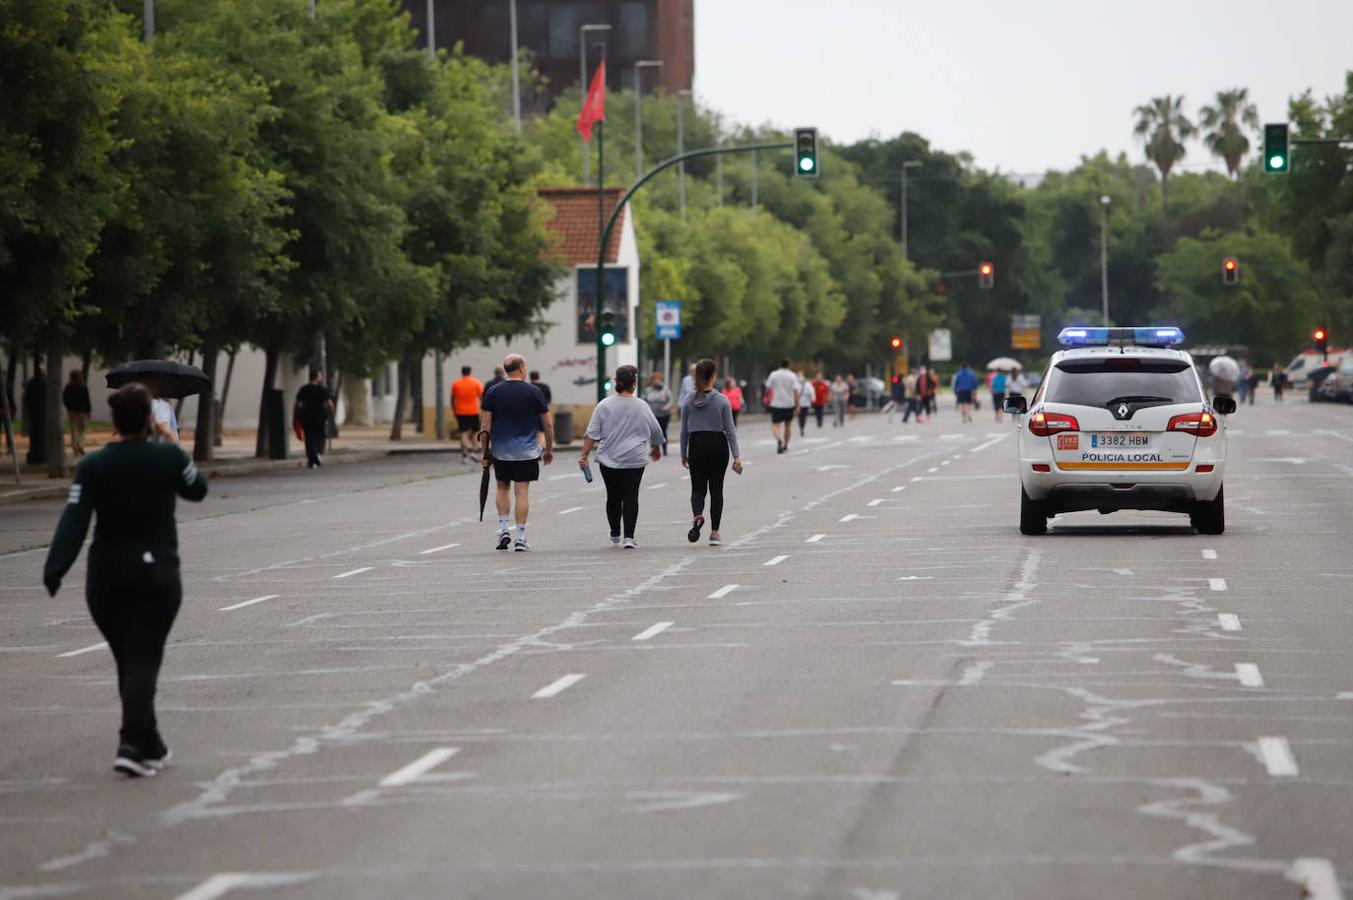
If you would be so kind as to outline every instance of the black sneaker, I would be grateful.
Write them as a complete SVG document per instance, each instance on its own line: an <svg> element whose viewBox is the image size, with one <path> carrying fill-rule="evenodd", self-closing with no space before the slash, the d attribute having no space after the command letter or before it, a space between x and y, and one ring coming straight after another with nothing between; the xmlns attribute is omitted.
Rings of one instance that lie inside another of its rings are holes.
<svg viewBox="0 0 1353 900"><path fill-rule="evenodd" d="M151 777L157 774L159 770L145 755L129 744L123 744L119 748L113 767L117 771L131 777Z"/></svg>
<svg viewBox="0 0 1353 900"><path fill-rule="evenodd" d="M172 752L161 737L157 736L155 740L152 752L144 757L144 762L148 765L157 770L163 770L169 763L172 757Z"/></svg>
<svg viewBox="0 0 1353 900"><path fill-rule="evenodd" d="M510 532L505 531L498 533L497 550L504 551L508 549L512 542L512 538Z"/></svg>
<svg viewBox="0 0 1353 900"><path fill-rule="evenodd" d="M705 520L703 515L694 517L692 526L687 535L689 542L694 543L699 540L701 530Z"/></svg>

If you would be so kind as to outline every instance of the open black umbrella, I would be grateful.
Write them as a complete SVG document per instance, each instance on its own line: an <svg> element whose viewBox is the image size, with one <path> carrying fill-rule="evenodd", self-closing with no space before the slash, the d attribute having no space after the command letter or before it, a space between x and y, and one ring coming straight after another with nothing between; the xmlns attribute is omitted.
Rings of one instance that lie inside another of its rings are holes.
<svg viewBox="0 0 1353 900"><path fill-rule="evenodd" d="M118 388L128 383L153 377L158 382L158 396L165 399L178 399L210 390L211 382L204 372L196 367L169 360L150 359L125 363L115 367L107 373L106 380L108 388Z"/></svg>
<svg viewBox="0 0 1353 900"><path fill-rule="evenodd" d="M479 495L479 521L482 522L488 496L492 472L492 458L489 446L489 431L481 431L477 436L482 448L482 455L483 465Z"/></svg>

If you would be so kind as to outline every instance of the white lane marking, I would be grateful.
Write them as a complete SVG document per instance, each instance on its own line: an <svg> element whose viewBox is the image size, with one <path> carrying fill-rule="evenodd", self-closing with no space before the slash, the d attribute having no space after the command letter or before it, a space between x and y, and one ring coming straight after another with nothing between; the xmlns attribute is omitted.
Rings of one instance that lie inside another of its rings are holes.
<svg viewBox="0 0 1353 900"><path fill-rule="evenodd" d="M420 551L420 555L425 555L430 554L460 546L458 542L435 547Z"/></svg>
<svg viewBox="0 0 1353 900"><path fill-rule="evenodd" d="M840 522L844 523L852 521L860 517L856 514L848 514L839 519Z"/></svg>
<svg viewBox="0 0 1353 900"><path fill-rule="evenodd" d="M1228 590L1228 586L1226 580L1223 578L1209 578L1208 583L1210 590L1219 592Z"/></svg>
<svg viewBox="0 0 1353 900"><path fill-rule="evenodd" d="M556 481L574 478L579 476L576 474L561 474L555 475L549 478L550 481Z"/></svg>
<svg viewBox="0 0 1353 900"><path fill-rule="evenodd" d="M670 621L665 621L656 623L638 634L631 638L635 641L646 641L659 634L671 627L675 623Z"/></svg>
<svg viewBox="0 0 1353 900"><path fill-rule="evenodd" d="M244 608L272 599L281 595L265 595L259 597L224 607L220 607L218 611L232 611Z"/></svg>
<svg viewBox="0 0 1353 900"><path fill-rule="evenodd" d="M577 673L572 673L563 676L533 694L532 699L548 699L556 696L585 678L585 674Z"/></svg>
<svg viewBox="0 0 1353 900"><path fill-rule="evenodd" d="M947 466L951 465L952 460L944 460L941 462L941 466Z"/></svg>
<svg viewBox="0 0 1353 900"><path fill-rule="evenodd" d="M456 747L442 747L430 751L421 757L395 771L380 781L378 786L385 787L396 787L406 785L416 780L458 753L460 748Z"/></svg>
<svg viewBox="0 0 1353 900"><path fill-rule="evenodd" d="M581 506L577 506L564 509L559 511L558 515L565 515L573 513L585 508Z"/></svg>
<svg viewBox="0 0 1353 900"><path fill-rule="evenodd" d="M101 642L86 647L58 654L58 658L68 658L103 649L109 646L106 642Z"/></svg>
<svg viewBox="0 0 1353 900"><path fill-rule="evenodd" d="M939 471L939 467L931 467L927 470L927 474L932 474Z"/></svg>
<svg viewBox="0 0 1353 900"><path fill-rule="evenodd" d="M1216 549L1201 549L1201 558L1207 560L1215 560L1218 558Z"/></svg>
<svg viewBox="0 0 1353 900"><path fill-rule="evenodd" d="M1264 434L1271 436L1286 436L1291 434L1290 430L1284 429L1267 429Z"/></svg>
<svg viewBox="0 0 1353 900"><path fill-rule="evenodd" d="M741 585L735 584L728 584L718 589L709 595L708 595L707 599L721 599L736 590Z"/></svg>
<svg viewBox="0 0 1353 900"><path fill-rule="evenodd" d="M827 535L825 534L815 534L806 539L805 543L817 543L822 541Z"/></svg>
<svg viewBox="0 0 1353 900"><path fill-rule="evenodd" d="M666 486L666 483L657 483L659 484L652 485L647 488L649 490L657 490L662 488Z"/></svg>
<svg viewBox="0 0 1353 900"><path fill-rule="evenodd" d="M286 886L302 883L314 878L314 873L250 873L228 872L214 875L197 886L178 896L175 900L216 900L237 888L255 889Z"/></svg>
<svg viewBox="0 0 1353 900"><path fill-rule="evenodd" d="M1264 680L1257 664L1251 663L1236 663L1234 668L1237 679L1242 686L1258 688L1264 687Z"/></svg>
<svg viewBox="0 0 1353 900"><path fill-rule="evenodd" d="M366 566L333 576L334 580L343 579L372 570L375 567Z"/></svg>
<svg viewBox="0 0 1353 900"><path fill-rule="evenodd" d="M891 489L890 493L896 493L905 490L905 486L896 486Z"/></svg>
<svg viewBox="0 0 1353 900"><path fill-rule="evenodd" d="M777 566L788 558L788 555L778 555L771 558L762 564L765 567Z"/></svg>
<svg viewBox="0 0 1353 900"><path fill-rule="evenodd" d="M1001 435L981 444L969 451L969 452L974 454L986 449L1006 439L1010 435L1006 434L1001 434Z"/></svg>
<svg viewBox="0 0 1353 900"><path fill-rule="evenodd" d="M1304 897L1314 900L1343 900L1343 896L1335 868L1328 858L1297 858L1285 874L1286 878L1302 887Z"/></svg>
<svg viewBox="0 0 1353 900"><path fill-rule="evenodd" d="M1238 632L1242 630L1241 623L1238 614L1228 613L1218 613L1219 624L1224 631Z"/></svg>
<svg viewBox="0 0 1353 900"><path fill-rule="evenodd" d="M914 476L910 479L912 483L919 482L923 480L923 476Z"/></svg>
<svg viewBox="0 0 1353 900"><path fill-rule="evenodd" d="M843 464L830 464L816 467L816 471L823 472L842 469L847 469L851 467Z"/></svg>
<svg viewBox="0 0 1353 900"><path fill-rule="evenodd" d="M1112 570L1116 575L1123 576L1132 576L1133 574L1132 569L1120 568L1115 568Z"/></svg>
<svg viewBox="0 0 1353 900"><path fill-rule="evenodd" d="M1288 740L1282 736L1261 736L1258 740L1260 754L1269 776L1284 777L1290 777L1298 775L1299 771Z"/></svg>
<svg viewBox="0 0 1353 900"><path fill-rule="evenodd" d="M871 499L867 504L868 507L876 507L880 505L885 501L881 498Z"/></svg>

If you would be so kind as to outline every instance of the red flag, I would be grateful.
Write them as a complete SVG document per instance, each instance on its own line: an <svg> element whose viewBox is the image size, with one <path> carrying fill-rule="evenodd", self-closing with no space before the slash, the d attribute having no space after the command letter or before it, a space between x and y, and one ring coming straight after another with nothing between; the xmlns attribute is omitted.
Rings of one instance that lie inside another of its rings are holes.
<svg viewBox="0 0 1353 900"><path fill-rule="evenodd" d="M578 130L586 142L590 142L593 123L605 120L605 60L603 59L598 66L579 116L577 124Z"/></svg>

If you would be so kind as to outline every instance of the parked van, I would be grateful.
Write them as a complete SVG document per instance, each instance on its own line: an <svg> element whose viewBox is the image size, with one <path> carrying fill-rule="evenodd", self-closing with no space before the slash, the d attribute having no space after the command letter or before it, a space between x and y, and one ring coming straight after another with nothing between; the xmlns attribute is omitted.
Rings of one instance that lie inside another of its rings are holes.
<svg viewBox="0 0 1353 900"><path fill-rule="evenodd" d="M1352 354L1348 348L1330 349L1328 353L1328 364L1324 359L1324 355L1313 349L1303 351L1295 357L1285 368L1289 387L1304 387L1311 372L1317 369L1327 366L1336 368L1347 358Z"/></svg>

